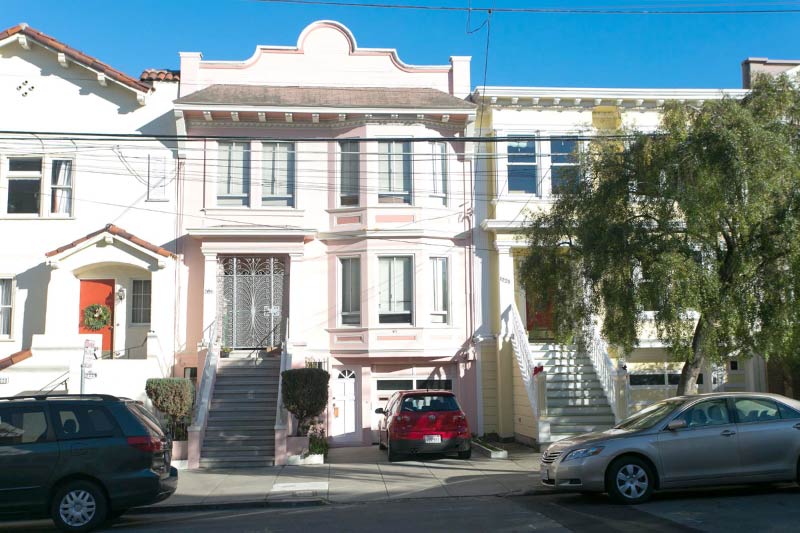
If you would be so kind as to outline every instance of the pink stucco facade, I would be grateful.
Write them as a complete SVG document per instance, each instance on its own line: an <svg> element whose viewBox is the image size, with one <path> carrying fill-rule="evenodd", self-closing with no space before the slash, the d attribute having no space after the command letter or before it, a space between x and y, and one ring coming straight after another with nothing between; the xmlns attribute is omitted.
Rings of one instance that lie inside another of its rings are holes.
<svg viewBox="0 0 800 533"><path fill-rule="evenodd" d="M376 443L376 407L382 407L393 390L424 386L453 388L474 429L478 430L477 371L472 342L474 310L472 264L473 157L460 138L471 133L476 107L464 99L469 93L469 57L452 57L447 65L413 67L402 62L394 50L359 48L349 30L337 22L323 21L311 24L300 35L296 46L258 46L252 58L241 61L205 61L199 53L181 53L181 91L175 106L179 132L199 138L181 143L185 172L182 209L188 282L187 347L196 346L225 312L220 302L219 267L221 258L275 257L286 267L282 309L270 312L289 319L284 336L293 367L319 364L331 372L330 400L325 428L334 446ZM186 367L192 365L192 349L178 358ZM402 150L391 157L386 150Z"/></svg>

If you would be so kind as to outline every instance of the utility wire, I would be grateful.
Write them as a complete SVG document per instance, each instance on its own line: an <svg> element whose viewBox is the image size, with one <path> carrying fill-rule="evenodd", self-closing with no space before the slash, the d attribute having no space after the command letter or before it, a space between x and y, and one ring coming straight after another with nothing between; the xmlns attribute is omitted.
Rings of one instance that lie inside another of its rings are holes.
<svg viewBox="0 0 800 533"><path fill-rule="evenodd" d="M461 12L488 12L519 14L553 14L576 15L726 15L771 14L800 13L800 8L786 7L763 8L756 6L750 9L743 9L738 6L743 4L731 4L731 9L722 9L726 4L710 4L722 6L717 8L688 9L683 7L677 9L640 7L592 8L557 7L548 8L544 7L522 7L518 8L508 7L489 8L485 7L473 7L414 4L391 4L368 2L353 2L338 0L254 0L263 3L272 3L361 8L410 10ZM795 5L788 1L776 5Z"/></svg>

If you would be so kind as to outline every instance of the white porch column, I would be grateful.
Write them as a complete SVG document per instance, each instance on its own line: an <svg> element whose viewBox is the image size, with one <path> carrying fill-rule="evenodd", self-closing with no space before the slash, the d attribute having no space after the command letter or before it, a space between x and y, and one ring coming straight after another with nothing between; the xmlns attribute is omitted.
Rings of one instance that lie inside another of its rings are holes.
<svg viewBox="0 0 800 533"><path fill-rule="evenodd" d="M502 320L501 335L504 341L509 334L510 329L507 322L508 318L506 314L510 305L516 303L516 285L513 254L510 246L497 245L498 255L498 295L500 311L503 318Z"/></svg>
<svg viewBox="0 0 800 533"><path fill-rule="evenodd" d="M47 302L45 314L45 334L50 335L78 335L79 317L78 308L80 283L68 268L61 268L60 262L55 262L50 265L52 269L47 290ZM75 306L70 312L65 312L65 306Z"/></svg>
<svg viewBox="0 0 800 533"><path fill-rule="evenodd" d="M204 281L203 304L203 331L204 336L203 340L207 340L210 333L209 327L214 323L217 317L217 281L218 261L216 252L209 252L204 250ZM217 331L220 331L218 324Z"/></svg>
<svg viewBox="0 0 800 533"><path fill-rule="evenodd" d="M300 253L289 253L289 307L288 312L289 328L286 334L288 343L292 349L288 352L299 362L298 352L294 347L304 347L306 343L305 329L308 325L304 311L307 307L305 303L306 299L315 297L313 288L308 287L309 281L305 271L304 255ZM289 368L294 366L293 361L288 361Z"/></svg>

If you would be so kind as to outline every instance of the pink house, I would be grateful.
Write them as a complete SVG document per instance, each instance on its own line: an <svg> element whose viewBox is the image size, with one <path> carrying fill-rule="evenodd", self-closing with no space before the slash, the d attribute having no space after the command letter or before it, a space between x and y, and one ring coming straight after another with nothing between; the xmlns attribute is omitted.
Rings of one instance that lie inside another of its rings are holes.
<svg viewBox="0 0 800 533"><path fill-rule="evenodd" d="M279 371L288 367L319 366L331 372L330 398L324 425L333 446L377 443L375 408L382 407L393 391L415 388L442 388L455 390L473 429L477 429L477 371L473 345L472 196L473 159L462 137L471 134L477 108L465 99L470 92L469 57L452 57L446 66L413 66L403 63L393 49L359 49L351 32L338 22L318 21L301 32L296 46L258 46L252 58L241 61L209 61L199 53L181 53L181 86L175 109L179 134L188 135L179 148L185 170L182 209L188 281L187 351L178 355L178 369L199 367L200 415L194 426L191 463L210 466L259 465L285 462L285 435L292 427L279 401ZM233 441L243 445L234 459L220 451ZM218 359L219 351L232 353L228 359Z"/></svg>

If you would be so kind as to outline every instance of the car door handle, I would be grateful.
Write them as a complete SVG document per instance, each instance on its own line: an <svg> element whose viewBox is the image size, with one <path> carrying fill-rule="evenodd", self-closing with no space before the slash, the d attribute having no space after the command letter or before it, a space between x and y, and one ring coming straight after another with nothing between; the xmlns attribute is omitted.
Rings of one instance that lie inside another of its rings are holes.
<svg viewBox="0 0 800 533"><path fill-rule="evenodd" d="M81 444L75 444L71 446L71 454L74 455L84 455L88 454L88 446Z"/></svg>
<svg viewBox="0 0 800 533"><path fill-rule="evenodd" d="M723 430L720 435L723 436L727 437L732 436L736 434L737 433L731 430Z"/></svg>

